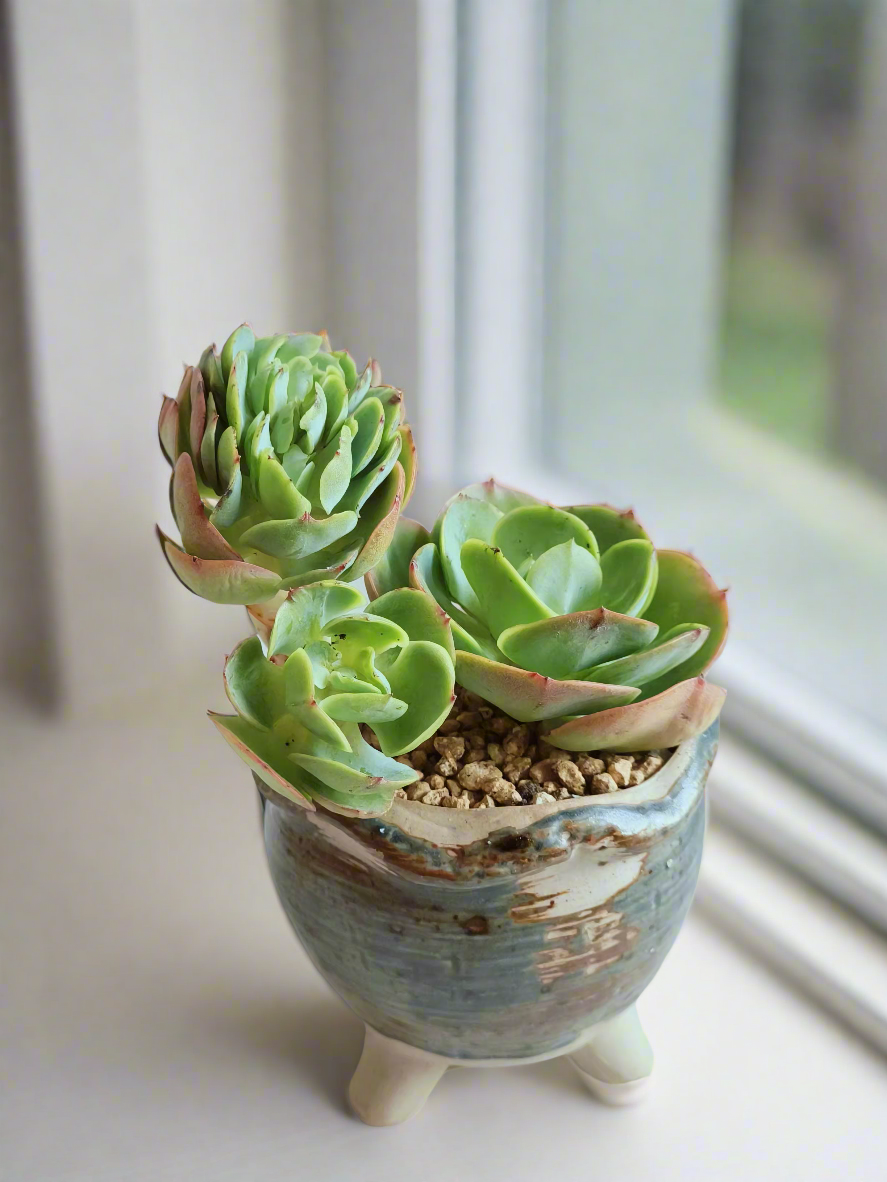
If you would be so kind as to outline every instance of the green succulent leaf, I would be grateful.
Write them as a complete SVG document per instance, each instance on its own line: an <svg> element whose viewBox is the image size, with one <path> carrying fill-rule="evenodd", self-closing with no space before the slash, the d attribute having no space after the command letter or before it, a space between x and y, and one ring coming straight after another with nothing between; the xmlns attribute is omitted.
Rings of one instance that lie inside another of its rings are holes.
<svg viewBox="0 0 887 1182"><path fill-rule="evenodd" d="M342 538L352 530L357 523L359 517L353 512L347 511L334 514L326 518L314 519L309 514L302 517L262 521L248 528L241 536L241 542L256 549L279 558L303 558L314 554Z"/></svg>
<svg viewBox="0 0 887 1182"><path fill-rule="evenodd" d="M401 440L401 449L398 457L405 474L405 488L403 496L402 507L406 507L410 500L414 491L418 472L418 465L416 448L413 438L411 428L404 422L399 429L398 433Z"/></svg>
<svg viewBox="0 0 887 1182"><path fill-rule="evenodd" d="M353 536L363 535L360 552L349 572L349 577L356 579L364 575L375 566L388 547L393 536L402 504L405 476L399 463L395 463L390 473L365 504L362 510L360 523Z"/></svg>
<svg viewBox="0 0 887 1182"><path fill-rule="evenodd" d="M523 668L549 677L582 679L591 668L604 662L646 648L656 637L659 628L651 622L614 613L602 608L562 615L531 623L514 626L500 634L497 645L507 658Z"/></svg>
<svg viewBox="0 0 887 1182"><path fill-rule="evenodd" d="M301 333L299 334L289 334L277 353L278 359L285 364L289 364L294 358L312 358L321 348L321 336L311 333Z"/></svg>
<svg viewBox="0 0 887 1182"><path fill-rule="evenodd" d="M190 555L203 559L239 561L239 556L207 517L199 491L193 463L189 454L184 451L177 459L171 480L171 503L174 517L181 533L184 546Z"/></svg>
<svg viewBox="0 0 887 1182"><path fill-rule="evenodd" d="M372 465L359 476L352 480L347 492L341 502L340 507L359 510L390 473L401 452L402 440L397 435L394 440L381 452L374 457Z"/></svg>
<svg viewBox="0 0 887 1182"><path fill-rule="evenodd" d="M299 518L310 516L311 504L295 487L280 462L270 449L260 453L256 459L258 474L258 494L263 508L272 519Z"/></svg>
<svg viewBox="0 0 887 1182"><path fill-rule="evenodd" d="M318 741L313 744L311 752L295 751L289 757L298 766L309 772L322 783L336 791L359 795L365 792L392 791L415 781L419 776L415 770L386 757L363 741L355 723L343 723L353 748L347 754ZM381 726L397 725L392 723Z"/></svg>
<svg viewBox="0 0 887 1182"><path fill-rule="evenodd" d="M562 614L592 609L600 604L602 574L599 560L589 551L581 547L572 539L553 546L533 562L526 575L526 581L531 590L555 613Z"/></svg>
<svg viewBox="0 0 887 1182"><path fill-rule="evenodd" d="M535 594L499 550L481 541L470 539L463 544L461 552L462 569L480 604L480 614L495 636L516 625L545 619L555 615Z"/></svg>
<svg viewBox="0 0 887 1182"><path fill-rule="evenodd" d="M177 457L178 425L179 406L175 399L170 398L164 395L162 401L158 424L158 436L163 453L171 465L173 466Z"/></svg>
<svg viewBox="0 0 887 1182"><path fill-rule="evenodd" d="M231 748L266 786L288 800L312 811L315 807L308 793L295 782L295 769L287 757L285 748L271 735L258 729L241 717L220 715L209 711L209 717Z"/></svg>
<svg viewBox="0 0 887 1182"><path fill-rule="evenodd" d="M581 681L555 679L469 653L459 652L456 657L456 674L459 684L497 706L521 722L540 721L575 713L588 713L622 705L635 699L641 691L631 686L599 685Z"/></svg>
<svg viewBox="0 0 887 1182"><path fill-rule="evenodd" d="M492 479L469 485L454 496L446 505L444 511L456 500L466 498L490 503L504 515L517 507L531 505L544 505L548 503L530 494L499 483Z"/></svg>
<svg viewBox="0 0 887 1182"><path fill-rule="evenodd" d="M208 560L186 553L158 529L157 533L162 549L172 571L183 585L197 595L216 603L245 605L268 599L277 592L280 586L280 578L273 572L241 560Z"/></svg>
<svg viewBox="0 0 887 1182"><path fill-rule="evenodd" d="M323 709L331 718L344 722L354 722L370 724L392 721L402 716L408 709L407 703L389 694L358 692L329 695L323 701Z"/></svg>
<svg viewBox="0 0 887 1182"><path fill-rule="evenodd" d="M386 755L396 756L411 750L433 734L448 715L453 703L455 678L452 660L446 650L436 643L420 640L405 646L387 670L386 675L395 696L410 703L408 710L398 719L374 724L373 728Z"/></svg>
<svg viewBox="0 0 887 1182"><path fill-rule="evenodd" d="M205 389L209 391L217 401L219 405L223 406L226 389L226 382L222 374L220 356L214 343L206 348L200 358L199 367L203 376Z"/></svg>
<svg viewBox="0 0 887 1182"><path fill-rule="evenodd" d="M401 515L398 519L391 543L376 565L366 576L367 589L371 599L375 599L391 590L409 586L410 580L410 564L416 551L430 540L430 535L423 525Z"/></svg>
<svg viewBox="0 0 887 1182"><path fill-rule="evenodd" d="M694 624L681 624L662 635L657 644L644 650L591 668L584 675L586 679L594 682L629 684L641 686L660 677L681 665L702 647L709 634L709 628Z"/></svg>
<svg viewBox="0 0 887 1182"><path fill-rule="evenodd" d="M655 595L644 613L646 618L656 623L662 631L672 630L688 619L708 628L709 632L703 644L685 661L645 686L645 697L658 694L678 680L694 677L707 670L719 654L725 642L728 625L726 592L719 589L704 567L691 555L678 551L664 550L659 552L659 578Z"/></svg>
<svg viewBox="0 0 887 1182"><path fill-rule="evenodd" d="M490 541L495 547L499 548L519 573L525 575L534 562L547 551L560 544L571 541L597 559L598 547L593 534L579 518L564 510L548 505L519 506L497 520Z"/></svg>
<svg viewBox="0 0 887 1182"><path fill-rule="evenodd" d="M333 619L323 626L322 634L337 649L346 665L353 665L358 653L368 648L378 655L393 647L404 645L410 640L405 630L391 620L378 615L368 614L350 615Z"/></svg>
<svg viewBox="0 0 887 1182"><path fill-rule="evenodd" d="M393 621L404 630L410 641L426 640L439 645L449 653L451 660L455 660L455 649L447 614L431 597L413 588L401 587L385 594L373 602L373 610L375 614Z"/></svg>
<svg viewBox="0 0 887 1182"><path fill-rule="evenodd" d="M233 428L238 446L242 444L246 428L251 419L246 400L246 392L249 369L249 358L247 353L241 350L235 355L227 382L226 401L226 414L229 425Z"/></svg>
<svg viewBox="0 0 887 1182"><path fill-rule="evenodd" d="M604 553L617 543L632 539L650 540L645 531L635 518L631 510L620 511L606 504L568 506L566 511L581 519L594 535L599 546L600 554Z"/></svg>
<svg viewBox="0 0 887 1182"><path fill-rule="evenodd" d="M410 563L409 574L411 585L426 594L442 608L450 618L455 648L498 659L501 655L494 639L485 626L453 603L445 584L438 547L432 542L420 547Z"/></svg>
<svg viewBox="0 0 887 1182"><path fill-rule="evenodd" d="M277 611L269 642L269 656L283 654L289 656L296 648L302 648L322 638L324 625L334 618L363 606L365 598L359 590L346 584L328 580L296 588L288 592L287 598Z"/></svg>
<svg viewBox="0 0 887 1182"><path fill-rule="evenodd" d="M343 425L337 434L316 456L314 470L307 492L312 505L321 505L325 512L330 513L337 506L348 489L351 478L351 442L353 426L351 422Z"/></svg>
<svg viewBox="0 0 887 1182"><path fill-rule="evenodd" d="M221 365L222 375L226 380L230 374L231 368L235 358L240 352L244 352L248 357L252 352L256 343L255 335L250 325L244 324L236 329L226 341L221 352Z"/></svg>
<svg viewBox="0 0 887 1182"><path fill-rule="evenodd" d="M641 539L630 539L613 545L604 552L601 559L603 582L601 601L604 607L611 611L630 616L639 616L652 600L657 584L658 566L656 553L651 542Z"/></svg>
<svg viewBox="0 0 887 1182"><path fill-rule="evenodd" d="M239 715L255 726L270 731L285 705L285 691L283 670L266 659L259 636L252 636L238 645L226 661L224 671L224 681L226 694Z"/></svg>
<svg viewBox="0 0 887 1182"><path fill-rule="evenodd" d="M436 524L434 534L440 553L445 580L450 594L467 612L477 615L480 611L480 601L463 569L462 560L462 551L466 541L474 539L487 543L491 542L495 528L503 514L492 504L465 497L456 497L448 506Z"/></svg>
<svg viewBox="0 0 887 1182"><path fill-rule="evenodd" d="M384 414L382 406L376 397L368 397L355 409L353 417L358 429L352 444L352 469L355 476L362 472L373 459L378 451L382 436L384 424Z"/></svg>
<svg viewBox="0 0 887 1182"><path fill-rule="evenodd" d="M699 677L678 683L656 696L621 707L573 719L552 730L546 737L553 745L569 751L603 750L628 752L673 747L707 729L719 715L727 692Z"/></svg>

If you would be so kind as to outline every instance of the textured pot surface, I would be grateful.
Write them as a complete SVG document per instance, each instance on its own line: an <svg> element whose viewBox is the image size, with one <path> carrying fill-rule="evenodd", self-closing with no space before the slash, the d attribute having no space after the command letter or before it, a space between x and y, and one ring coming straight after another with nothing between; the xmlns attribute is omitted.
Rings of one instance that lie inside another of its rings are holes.
<svg viewBox="0 0 887 1182"><path fill-rule="evenodd" d="M578 1040L587 1028L627 1009L649 983L676 937L692 897L702 852L705 780L717 746L716 723L705 734L682 745L661 771L643 784L608 797L578 798L556 804L464 811L399 802L381 819L351 819L267 800L264 811L265 842L273 881L286 913L317 968L331 986L359 1016L382 1034L453 1059L520 1058L554 1053Z"/></svg>

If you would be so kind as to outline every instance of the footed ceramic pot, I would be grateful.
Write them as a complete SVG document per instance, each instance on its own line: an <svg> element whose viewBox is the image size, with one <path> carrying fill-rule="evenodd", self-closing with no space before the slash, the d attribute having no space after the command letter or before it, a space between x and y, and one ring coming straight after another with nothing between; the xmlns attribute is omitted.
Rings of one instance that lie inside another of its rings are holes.
<svg viewBox="0 0 887 1182"><path fill-rule="evenodd" d="M354 1110L367 1124L394 1124L416 1113L448 1066L509 1066L567 1054L595 1096L615 1104L635 1100L652 1071L652 1054L637 1017L635 1003L655 974L676 937L691 901L701 858L704 824L704 787L717 744L717 722L706 733L681 745L660 771L639 786L608 795L539 805L456 811L398 800L381 819L351 819L266 798L263 829L271 874L285 912L320 974L366 1025L365 1048L348 1093Z"/></svg>

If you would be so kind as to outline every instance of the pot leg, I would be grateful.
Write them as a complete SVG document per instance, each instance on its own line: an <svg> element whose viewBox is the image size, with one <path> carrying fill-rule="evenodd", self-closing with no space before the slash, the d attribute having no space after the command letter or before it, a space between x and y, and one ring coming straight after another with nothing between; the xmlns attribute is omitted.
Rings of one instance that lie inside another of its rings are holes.
<svg viewBox="0 0 887 1182"><path fill-rule="evenodd" d="M621 1014L598 1025L590 1033L588 1043L568 1057L590 1091L598 1099L613 1106L631 1104L641 1099L646 1090L653 1067L653 1052L642 1028L635 1005Z"/></svg>
<svg viewBox="0 0 887 1182"><path fill-rule="evenodd" d="M393 1125L406 1120L420 1110L449 1065L449 1060L382 1035L367 1024L362 1055L349 1087L348 1097L355 1114L367 1124L377 1126Z"/></svg>

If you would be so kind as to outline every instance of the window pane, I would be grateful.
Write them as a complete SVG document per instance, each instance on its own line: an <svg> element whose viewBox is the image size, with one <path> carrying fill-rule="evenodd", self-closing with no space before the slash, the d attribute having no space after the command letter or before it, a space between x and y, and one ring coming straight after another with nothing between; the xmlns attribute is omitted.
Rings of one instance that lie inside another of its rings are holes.
<svg viewBox="0 0 887 1182"><path fill-rule="evenodd" d="M865 81L877 41L865 42L875 20L872 3L856 0L743 0L737 12L731 167L729 179L729 246L726 260L720 347L719 386L725 405L792 446L834 458L842 457L884 479L885 473L846 428L842 404L851 412L868 393L857 385L846 390L852 369L842 363L842 351L849 347L851 322L865 314L854 271L860 208L871 196L860 191L867 179L860 165L866 121L877 98Z"/></svg>

